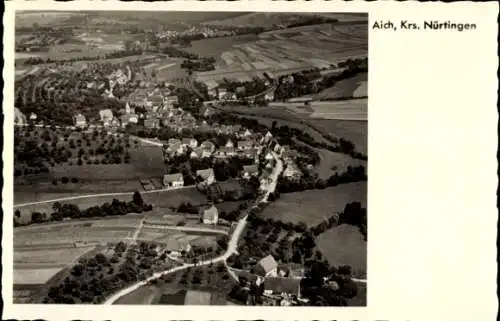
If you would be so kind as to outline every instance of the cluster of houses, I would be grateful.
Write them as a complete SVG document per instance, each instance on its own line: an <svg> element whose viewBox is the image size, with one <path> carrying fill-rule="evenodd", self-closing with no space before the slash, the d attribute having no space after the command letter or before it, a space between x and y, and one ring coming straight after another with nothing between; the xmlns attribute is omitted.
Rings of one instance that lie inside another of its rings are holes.
<svg viewBox="0 0 500 321"><path fill-rule="evenodd" d="M278 264L272 255L268 255L260 260L251 271L238 271L238 275L241 277L239 281L244 280L242 287L236 294L236 299L241 303L248 304L250 297L250 289L252 285L263 287L263 294L262 298L265 305L272 305L289 306L294 305L299 301L305 301L301 296L301 289L300 282L304 271L291 268L287 265Z"/></svg>

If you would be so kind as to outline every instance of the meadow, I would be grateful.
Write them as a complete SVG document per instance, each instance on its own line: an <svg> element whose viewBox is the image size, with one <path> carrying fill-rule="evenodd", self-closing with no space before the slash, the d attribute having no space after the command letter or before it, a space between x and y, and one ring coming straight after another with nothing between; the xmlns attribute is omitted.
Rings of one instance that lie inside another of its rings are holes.
<svg viewBox="0 0 500 321"><path fill-rule="evenodd" d="M317 247L323 254L330 264L335 266L344 265L348 265L352 267L353 276L359 278L365 278L367 269L367 243L358 228L358 227L344 224L330 229L319 235L317 239Z"/></svg>
<svg viewBox="0 0 500 321"><path fill-rule="evenodd" d="M313 96L313 100L332 100L346 98L355 98L364 97L368 96L367 89L367 73L360 73L352 77L342 80L338 82L333 86L324 90L321 92Z"/></svg>
<svg viewBox="0 0 500 321"><path fill-rule="evenodd" d="M335 213L342 212L347 203L358 201L364 206L366 206L367 198L367 182L358 182L345 184L320 190L308 190L300 192L282 194L279 199L272 203L259 215L265 219L271 218L285 222L291 222L296 224L303 221L309 227L315 226L323 220L328 218Z"/></svg>

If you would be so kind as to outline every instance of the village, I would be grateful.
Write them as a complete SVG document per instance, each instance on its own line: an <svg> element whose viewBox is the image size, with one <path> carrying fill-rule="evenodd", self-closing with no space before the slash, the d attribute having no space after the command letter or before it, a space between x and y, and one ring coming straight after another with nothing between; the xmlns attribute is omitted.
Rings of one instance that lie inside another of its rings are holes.
<svg viewBox="0 0 500 321"><path fill-rule="evenodd" d="M227 27L210 24L193 27L188 24L183 32L144 30L144 40L122 42L126 48L106 54L104 59L90 57L61 60L23 60L30 71L16 78L15 135L15 298L20 303L84 303L107 304L142 304L312 306L321 305L363 305L366 294L366 190L366 151L350 140L323 128L313 115L323 107L314 96L338 83L340 88L362 87L367 68L367 60L351 54L328 62L298 63L291 61L300 53L298 49L280 66L277 58L258 54L254 48L260 44L263 50L275 50L269 40L249 43L213 57L192 52L200 39L222 39L263 32L259 27ZM257 69L233 70L232 64L244 49L250 53ZM359 244L361 254L341 246L342 232ZM78 41L93 42L89 29ZM74 285L75 290L68 292L67 283ZM276 24L270 30L287 29ZM350 117L351 110L337 117ZM282 39L279 30L272 37ZM357 115L348 121L360 122ZM364 49L356 39L353 45ZM158 42L169 44L162 49ZM221 59L227 66L220 69Z"/></svg>

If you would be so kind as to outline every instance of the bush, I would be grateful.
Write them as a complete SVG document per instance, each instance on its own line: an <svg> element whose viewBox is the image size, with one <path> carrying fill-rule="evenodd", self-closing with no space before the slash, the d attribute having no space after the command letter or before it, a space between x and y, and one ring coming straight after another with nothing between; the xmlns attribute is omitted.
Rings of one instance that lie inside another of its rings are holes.
<svg viewBox="0 0 500 321"><path fill-rule="evenodd" d="M68 177L64 177L61 179L62 183L67 184L69 181Z"/></svg>

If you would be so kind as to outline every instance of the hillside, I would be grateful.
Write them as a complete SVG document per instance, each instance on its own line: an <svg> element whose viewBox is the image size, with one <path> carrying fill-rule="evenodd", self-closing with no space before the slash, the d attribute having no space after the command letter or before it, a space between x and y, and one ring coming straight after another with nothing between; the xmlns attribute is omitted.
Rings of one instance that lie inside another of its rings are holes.
<svg viewBox="0 0 500 321"><path fill-rule="evenodd" d="M206 25L223 26L254 26L271 27L274 25L286 25L304 20L314 16L318 16L326 18L336 19L342 22L347 21L367 21L367 15L363 13L295 13L276 13L254 12L235 17L220 20L213 20L202 23Z"/></svg>

